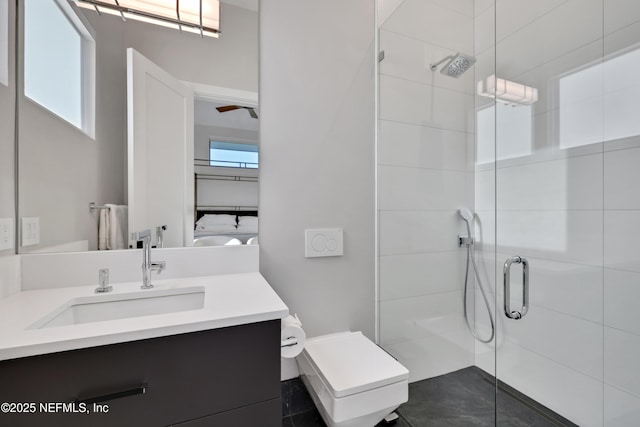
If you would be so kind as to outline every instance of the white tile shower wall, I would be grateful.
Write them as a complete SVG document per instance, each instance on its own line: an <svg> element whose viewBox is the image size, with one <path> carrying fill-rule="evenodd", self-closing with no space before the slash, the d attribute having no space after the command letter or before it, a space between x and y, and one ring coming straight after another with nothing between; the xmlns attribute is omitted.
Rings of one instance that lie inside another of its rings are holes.
<svg viewBox="0 0 640 427"><path fill-rule="evenodd" d="M533 351L525 349L508 341L499 342L498 367L498 375L500 379L530 397L565 417L570 414L570 420L581 426L590 427L602 426L602 409L603 389L602 382L558 363ZM495 361L493 351L477 351L476 364L488 372L492 372Z"/></svg>
<svg viewBox="0 0 640 427"><path fill-rule="evenodd" d="M387 142L379 145L379 164L387 166L397 166L414 167L428 169L455 171L466 171L473 170L473 151L469 149L469 141L470 135L465 132L453 131L438 128L394 122L385 120L379 120L379 139Z"/></svg>
<svg viewBox="0 0 640 427"><path fill-rule="evenodd" d="M465 231L456 210L463 205L473 208L473 140L468 121L469 112L473 110L473 73L469 72L457 80L429 70L430 65L458 51L469 54L472 50L473 4L467 0L446 1L436 0L405 0L380 28L380 49L385 52L385 58L380 64L380 103L378 153L378 187L380 275L380 343L410 370L410 380L415 381L453 371L473 364L474 352L473 339L466 329L462 312L462 289L464 281L464 250L457 247L457 235Z"/></svg>
<svg viewBox="0 0 640 427"><path fill-rule="evenodd" d="M381 29L405 35L430 44L446 48L454 51L469 52L473 45L473 32L472 5L467 5L469 13L465 14L442 6L445 2L434 0L405 0L401 6L396 9L394 13L385 23Z"/></svg>
<svg viewBox="0 0 640 427"><path fill-rule="evenodd" d="M466 111L473 108L473 96L466 93L389 76L380 75L380 118L386 120L417 125L427 126L456 131L467 131L468 124ZM424 67L426 72L431 72L428 68Z"/></svg>
<svg viewBox="0 0 640 427"><path fill-rule="evenodd" d="M381 166L379 168L379 208L384 211L393 210L426 211L452 211L463 205L472 197L472 187L468 184L474 175L464 172L396 166ZM406 197L409 193L413 197Z"/></svg>
<svg viewBox="0 0 640 427"><path fill-rule="evenodd" d="M640 399L640 370L637 369L637 361L640 360L640 336L615 329L606 326L604 334L604 340L605 362L604 366L605 374L605 383L609 385L634 396Z"/></svg>
<svg viewBox="0 0 640 427"><path fill-rule="evenodd" d="M449 372L473 364L473 343L464 324L462 313L462 292L459 290L434 293L413 297L382 301L380 306L381 326L381 345L404 364L410 370L410 381L415 381ZM422 354L415 354L419 349L423 349Z"/></svg>
<svg viewBox="0 0 640 427"><path fill-rule="evenodd" d="M618 427L635 426L640 418L640 398L629 394L613 387L605 385L604 390L604 424L609 427Z"/></svg>
<svg viewBox="0 0 640 427"><path fill-rule="evenodd" d="M387 20L391 16L404 0L378 0L377 3L378 22L377 24L380 28Z"/></svg>
<svg viewBox="0 0 640 427"><path fill-rule="evenodd" d="M640 148L609 152L605 154L605 188L604 203L605 209L619 209L640 210L640 192L637 185L640 181L640 168L637 167L640 163Z"/></svg>
<svg viewBox="0 0 640 427"><path fill-rule="evenodd" d="M520 21L518 16L525 18L521 25L514 31L503 38L498 37L497 52L497 69L502 73L501 77L510 79L523 73L532 70L549 61L560 57L578 48L602 37L602 0L566 1L561 0L546 2L545 10L536 17L532 16L526 17L523 13L526 9L517 6L525 1L512 1L498 0L497 31L499 35L511 31L511 23ZM539 5L543 2L526 2L530 4Z"/></svg>
<svg viewBox="0 0 640 427"><path fill-rule="evenodd" d="M603 241L602 222L603 216L602 211L592 210L578 210L528 211L498 211L497 226L498 251L502 253L518 254L522 256L544 258L542 259L575 263L598 267L602 267L602 247ZM485 250L493 250L495 246L496 229L492 211L486 212L480 211L478 214L483 224L482 237L482 245ZM499 188L497 198L502 197Z"/></svg>
<svg viewBox="0 0 640 427"><path fill-rule="evenodd" d="M640 297L640 273L605 268L604 273L604 322L606 326L636 335L640 337L640 314L637 308Z"/></svg>
<svg viewBox="0 0 640 427"><path fill-rule="evenodd" d="M604 228L604 369L605 397L605 425L630 426L637 424L637 416L640 411L640 375L638 375L637 362L640 358L640 329L638 325L640 320L635 303L640 296L640 252L632 241L639 238L640 202L637 193L638 171L637 162L640 158L640 149L632 147L615 151L607 151L604 155ZM640 10L636 9L636 16L640 18Z"/></svg>
<svg viewBox="0 0 640 427"><path fill-rule="evenodd" d="M464 263L464 254L457 249L451 251L426 253L387 255L380 258L380 282L386 285L380 288L380 298L384 301L418 296L435 293L462 290L465 271L459 267Z"/></svg>

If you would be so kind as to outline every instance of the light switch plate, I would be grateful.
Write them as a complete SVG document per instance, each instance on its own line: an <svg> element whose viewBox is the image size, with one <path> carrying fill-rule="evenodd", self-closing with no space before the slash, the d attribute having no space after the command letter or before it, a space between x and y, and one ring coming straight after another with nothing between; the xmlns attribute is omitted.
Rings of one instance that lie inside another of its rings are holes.
<svg viewBox="0 0 640 427"><path fill-rule="evenodd" d="M39 234L40 234L39 225L39 217L23 217L21 220L21 245L24 246L36 245L40 243Z"/></svg>
<svg viewBox="0 0 640 427"><path fill-rule="evenodd" d="M342 228L328 228L324 229L305 229L305 257L309 258L316 257L341 256L343 255L343 232Z"/></svg>
<svg viewBox="0 0 640 427"><path fill-rule="evenodd" d="M0 218L0 250L4 250L13 249L14 243L14 222L13 218Z"/></svg>

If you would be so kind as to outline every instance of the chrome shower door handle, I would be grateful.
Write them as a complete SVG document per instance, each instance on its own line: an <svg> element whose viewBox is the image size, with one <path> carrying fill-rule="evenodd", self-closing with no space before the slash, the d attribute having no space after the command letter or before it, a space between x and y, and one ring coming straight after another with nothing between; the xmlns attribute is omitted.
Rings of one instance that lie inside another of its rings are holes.
<svg viewBox="0 0 640 427"><path fill-rule="evenodd" d="M520 319L526 315L528 311L529 299L529 279L528 262L524 257L515 256L507 259L503 268L503 283L504 287L503 291L504 303L504 312L507 317L516 320ZM510 303L510 271L512 263L522 264L523 270L522 281L523 279L522 307L519 311L511 310Z"/></svg>

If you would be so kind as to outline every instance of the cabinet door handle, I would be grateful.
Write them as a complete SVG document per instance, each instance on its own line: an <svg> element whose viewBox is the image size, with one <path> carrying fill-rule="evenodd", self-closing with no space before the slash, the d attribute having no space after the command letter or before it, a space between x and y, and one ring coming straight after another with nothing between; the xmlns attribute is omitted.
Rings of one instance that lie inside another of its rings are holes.
<svg viewBox="0 0 640 427"><path fill-rule="evenodd" d="M77 399L74 403L84 403L88 404L99 403L110 401L122 398L146 393L147 386L148 385L144 384L140 386L135 388L115 392L107 394L89 398Z"/></svg>

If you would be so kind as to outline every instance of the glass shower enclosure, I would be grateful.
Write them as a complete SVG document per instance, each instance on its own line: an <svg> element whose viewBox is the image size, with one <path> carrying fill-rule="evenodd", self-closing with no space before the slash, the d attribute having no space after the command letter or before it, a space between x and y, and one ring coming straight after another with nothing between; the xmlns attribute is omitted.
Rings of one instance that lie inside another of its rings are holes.
<svg viewBox="0 0 640 427"><path fill-rule="evenodd" d="M378 342L410 370L410 405L399 413L416 426L427 419L447 425L472 425L477 419L488 425L533 425L533 418L549 425L636 426L640 417L640 315L637 307L640 300L640 107L640 2L625 0L378 0L379 61L377 164L378 221ZM448 397L439 403L434 394Z"/></svg>

